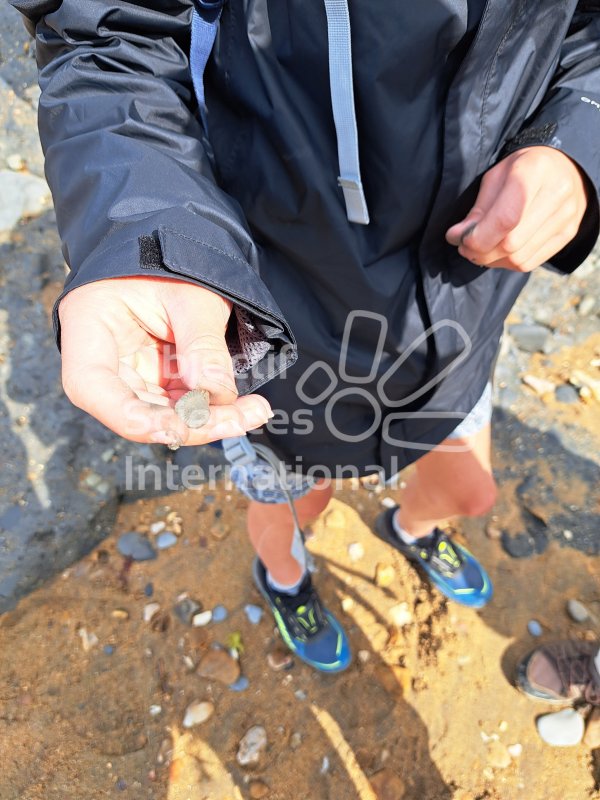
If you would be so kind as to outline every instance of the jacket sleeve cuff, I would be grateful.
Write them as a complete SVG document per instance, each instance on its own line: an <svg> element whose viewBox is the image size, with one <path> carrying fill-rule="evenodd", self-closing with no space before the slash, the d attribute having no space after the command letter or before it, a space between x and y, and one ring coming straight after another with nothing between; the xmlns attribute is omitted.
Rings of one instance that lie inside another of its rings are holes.
<svg viewBox="0 0 600 800"><path fill-rule="evenodd" d="M68 278L64 289L53 308L53 323L56 340L60 349L60 324L58 306L63 297L75 288L104 279L147 276L182 280L211 290L231 301L234 305L226 337L233 364L237 387L240 394L248 394L293 364L298 357L294 336L283 315L253 266L241 251L232 236L220 226L210 225L210 235L202 236L203 227L199 232L197 215L178 209L170 211L161 213L160 220L148 220L132 223L112 234L110 246L96 249Z"/></svg>
<svg viewBox="0 0 600 800"><path fill-rule="evenodd" d="M578 232L573 240L550 260L549 266L563 273L571 273L580 266L594 248L600 232L600 149L593 143L600 132L600 96L585 94L569 89L558 89L543 105L528 126L506 145L501 155L504 157L520 149L538 145L549 146L561 151L576 163L584 177L587 186L588 206Z"/></svg>

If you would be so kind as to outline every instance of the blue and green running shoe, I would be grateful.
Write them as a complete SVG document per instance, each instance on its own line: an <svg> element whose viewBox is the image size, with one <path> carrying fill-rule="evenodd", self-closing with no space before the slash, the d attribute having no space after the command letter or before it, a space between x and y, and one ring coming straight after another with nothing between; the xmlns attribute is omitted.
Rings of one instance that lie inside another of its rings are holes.
<svg viewBox="0 0 600 800"><path fill-rule="evenodd" d="M472 554L463 546L453 541L437 527L430 536L418 540L410 544L403 542L396 534L392 521L398 507L394 507L380 514L375 523L375 532L377 536L393 547L418 566L431 582L448 598L471 608L481 608L491 599L493 588L489 576Z"/></svg>
<svg viewBox="0 0 600 800"><path fill-rule="evenodd" d="M347 668L351 661L349 644L345 634L337 620L321 603L308 572L296 595L291 595L275 591L267 583L265 567L257 557L253 566L253 576L257 587L270 607L283 640L292 652L309 665L320 671L332 673L339 672Z"/></svg>

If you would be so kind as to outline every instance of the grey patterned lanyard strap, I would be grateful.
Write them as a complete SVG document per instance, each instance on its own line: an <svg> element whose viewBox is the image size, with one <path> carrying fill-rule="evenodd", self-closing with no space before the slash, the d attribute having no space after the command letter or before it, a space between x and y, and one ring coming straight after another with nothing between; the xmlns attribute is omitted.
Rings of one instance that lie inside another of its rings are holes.
<svg viewBox="0 0 600 800"><path fill-rule="evenodd" d="M328 29L330 90L337 140L339 171L338 182L343 191L348 221L365 225L369 224L369 216L360 173L357 124L354 103L350 20L347 0L324 0L326 10Z"/></svg>

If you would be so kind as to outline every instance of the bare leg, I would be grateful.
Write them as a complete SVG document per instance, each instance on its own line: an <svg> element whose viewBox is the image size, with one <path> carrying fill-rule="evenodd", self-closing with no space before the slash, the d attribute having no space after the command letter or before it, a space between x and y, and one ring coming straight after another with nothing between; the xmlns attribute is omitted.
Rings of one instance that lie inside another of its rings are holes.
<svg viewBox="0 0 600 800"><path fill-rule="evenodd" d="M403 493L397 519L399 523L406 532L415 537L427 535L435 527L447 519L458 516L477 516L487 513L496 501L496 487L491 468L491 429L488 425L473 436L462 439L447 439L442 443L446 446L461 448L455 452L441 451L436 447L416 462L415 471L409 480Z"/></svg>
<svg viewBox="0 0 600 800"><path fill-rule="evenodd" d="M268 504L250 501L247 514L247 526L250 539L257 554L274 580L283 585L294 585L301 577L301 566L291 553L294 530L292 515L287 504ZM324 480L318 482L317 488L312 489L309 493L295 502L296 510L301 528L325 509L331 497L332 491L331 485Z"/></svg>

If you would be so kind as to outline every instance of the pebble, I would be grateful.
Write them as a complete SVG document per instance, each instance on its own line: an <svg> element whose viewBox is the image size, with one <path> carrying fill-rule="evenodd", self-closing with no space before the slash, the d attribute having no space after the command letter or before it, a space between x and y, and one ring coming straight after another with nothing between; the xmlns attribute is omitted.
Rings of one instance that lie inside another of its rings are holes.
<svg viewBox="0 0 600 800"><path fill-rule="evenodd" d="M9 169L13 171L19 171L25 168L25 162L21 155L17 154L10 154L6 159L6 163Z"/></svg>
<svg viewBox="0 0 600 800"><path fill-rule="evenodd" d="M241 692L246 690L249 686L249 679L245 676L240 676L240 678L229 686L229 689L235 692Z"/></svg>
<svg viewBox="0 0 600 800"><path fill-rule="evenodd" d="M510 755L513 759L519 758L522 754L523 750L523 746L519 743L514 743L516 744L508 745L507 749Z"/></svg>
<svg viewBox="0 0 600 800"><path fill-rule="evenodd" d="M583 738L584 734L584 721L582 717L578 712L571 708L567 708L560 711L544 715L537 719L536 724L538 732L543 741L555 747L572 746L579 744Z"/></svg>
<svg viewBox="0 0 600 800"><path fill-rule="evenodd" d="M148 539L136 532L129 532L120 536L117 545L117 549L123 556L131 558L135 561L142 561L155 559L157 554Z"/></svg>
<svg viewBox="0 0 600 800"><path fill-rule="evenodd" d="M492 540L500 540L502 537L502 529L498 525L493 522L491 522L486 525L485 531L488 538Z"/></svg>
<svg viewBox="0 0 600 800"><path fill-rule="evenodd" d="M575 621L579 623L583 623L590 619L590 614L586 607L579 601L575 599L570 599L567 603L567 610L570 617Z"/></svg>
<svg viewBox="0 0 600 800"><path fill-rule="evenodd" d="M192 625L195 627L203 627L210 623L212 619L213 613L210 609L202 612L195 614L192 619Z"/></svg>
<svg viewBox="0 0 600 800"><path fill-rule="evenodd" d="M200 661L197 672L198 675L209 680L217 680L229 686L237 681L240 676L240 667L237 660L224 650L220 649L215 649L207 652Z"/></svg>
<svg viewBox="0 0 600 800"><path fill-rule="evenodd" d="M563 532L563 537L568 541L572 541L574 536L572 531L567 529L566 528Z"/></svg>
<svg viewBox="0 0 600 800"><path fill-rule="evenodd" d="M258 725L250 728L240 741L236 757L238 763L242 766L254 766L258 763L267 746L267 735L264 727Z"/></svg>
<svg viewBox="0 0 600 800"><path fill-rule="evenodd" d="M249 785L249 795L252 800L261 800L266 797L269 793L270 789L266 784L261 781L252 781Z"/></svg>
<svg viewBox="0 0 600 800"><path fill-rule="evenodd" d="M145 605L143 611L143 618L144 622L149 623L155 615L160 609L160 604L156 602L152 602Z"/></svg>
<svg viewBox="0 0 600 800"><path fill-rule="evenodd" d="M161 706L157 704L154 704L150 706L149 711L150 715L153 717L159 716L162 711L162 706Z"/></svg>
<svg viewBox="0 0 600 800"><path fill-rule="evenodd" d="M495 769L506 769L511 763L511 756L506 746L499 741L489 742L487 756L487 761L490 766Z"/></svg>
<svg viewBox="0 0 600 800"><path fill-rule="evenodd" d="M529 632L532 636L538 637L542 635L542 626L537 620L533 619L527 623L527 628Z"/></svg>
<svg viewBox="0 0 600 800"><path fill-rule="evenodd" d="M144 588L144 592L145 596L150 597L154 596L153 595L153 591L154 591L152 583L147 583Z"/></svg>
<svg viewBox="0 0 600 800"><path fill-rule="evenodd" d="M374 774L370 779L371 786L376 796L377 800L401 800L405 795L406 788L403 780L397 774L386 768Z"/></svg>
<svg viewBox="0 0 600 800"><path fill-rule="evenodd" d="M596 298L591 295L585 295L580 302L577 308L579 315L584 317L590 315L594 309L596 304Z"/></svg>
<svg viewBox="0 0 600 800"><path fill-rule="evenodd" d="M354 599L348 596L342 597L341 604L342 610L346 613L350 612L354 606Z"/></svg>
<svg viewBox="0 0 600 800"><path fill-rule="evenodd" d="M201 609L201 604L188 597L186 597L176 602L176 603L173 609L175 614L182 623L187 625L191 625L194 617Z"/></svg>
<svg viewBox="0 0 600 800"><path fill-rule="evenodd" d="M385 497L381 498L380 502L383 507L388 509L395 508L397 504L395 500L393 498L389 497Z"/></svg>
<svg viewBox="0 0 600 800"><path fill-rule="evenodd" d="M126 620L129 619L129 612L124 609L118 608L111 611L111 616L116 619Z"/></svg>
<svg viewBox="0 0 600 800"><path fill-rule="evenodd" d="M288 650L277 649L267 654L267 663L271 669L277 672L292 669L294 666L294 660L291 653Z"/></svg>
<svg viewBox="0 0 600 800"><path fill-rule="evenodd" d="M80 636L84 652L89 652L93 647L97 645L99 641L97 636L93 633L88 633L85 628L80 628L78 631L78 635Z"/></svg>
<svg viewBox="0 0 600 800"><path fill-rule="evenodd" d="M390 608L388 614L391 621L396 627L400 628L413 623L413 615L408 606L408 603L402 602Z"/></svg>
<svg viewBox="0 0 600 800"><path fill-rule="evenodd" d="M358 561L364 557L364 546L359 542L353 542L348 547L348 555L351 561L355 562Z"/></svg>
<svg viewBox="0 0 600 800"><path fill-rule="evenodd" d="M365 664L370 660L371 654L368 650L359 650L357 654L357 656L359 660L362 664Z"/></svg>
<svg viewBox="0 0 600 800"><path fill-rule="evenodd" d="M114 646L108 644L103 647L104 654L108 655L112 655L114 652Z"/></svg>
<svg viewBox="0 0 600 800"><path fill-rule="evenodd" d="M322 762L320 770L320 774L324 775L325 774L329 771L330 765L330 760L329 760L328 756L324 756Z"/></svg>
<svg viewBox="0 0 600 800"><path fill-rule="evenodd" d="M583 742L589 749L595 750L600 748L600 707L595 707L588 718L585 734Z"/></svg>
<svg viewBox="0 0 600 800"><path fill-rule="evenodd" d="M50 207L50 191L45 180L29 173L6 170L0 170L0 237L5 238L22 217L37 217Z"/></svg>
<svg viewBox="0 0 600 800"><path fill-rule="evenodd" d="M537 395L541 396L555 392L556 384L552 381L529 374L525 374L522 378L522 382L534 391Z"/></svg>
<svg viewBox="0 0 600 800"><path fill-rule="evenodd" d="M150 531L153 535L157 535L163 531L166 527L166 523L164 521L160 521L151 524L149 528Z"/></svg>
<svg viewBox="0 0 600 800"><path fill-rule="evenodd" d="M300 689L294 692L294 694L297 700L301 701L305 701L307 699L307 695L305 691Z"/></svg>
<svg viewBox="0 0 600 800"><path fill-rule="evenodd" d="M176 544L178 540L174 533L170 531L164 531L158 535L155 542L158 549L161 550L167 549L171 547Z"/></svg>
<svg viewBox="0 0 600 800"><path fill-rule="evenodd" d="M194 701L186 709L183 721L183 727L188 729L207 721L213 714L215 709L213 703L206 701Z"/></svg>
<svg viewBox="0 0 600 800"><path fill-rule="evenodd" d="M263 614L263 609L258 606L250 604L247 604L244 609L246 615L248 619L251 624L256 625L261 621Z"/></svg>
<svg viewBox="0 0 600 800"><path fill-rule="evenodd" d="M123 779L119 779L116 784L116 788L121 791L122 791L126 790L127 786L127 782Z"/></svg>
<svg viewBox="0 0 600 800"><path fill-rule="evenodd" d="M216 623L222 622L227 619L229 615L227 609L222 605L218 605L213 608L212 613L212 621Z"/></svg>
<svg viewBox="0 0 600 800"><path fill-rule="evenodd" d="M519 323L518 324L510 325L508 329L511 336L521 350L530 353L542 351L549 337L550 330L543 325Z"/></svg>
<svg viewBox="0 0 600 800"><path fill-rule="evenodd" d="M290 738L289 745L292 750L297 750L301 746L303 738L301 732L293 732Z"/></svg>
<svg viewBox="0 0 600 800"><path fill-rule="evenodd" d="M393 566L383 563L379 563L376 565L375 576L375 584L382 588L388 588L395 580L396 574Z"/></svg>
<svg viewBox="0 0 600 800"><path fill-rule="evenodd" d="M555 391L555 398L557 402L568 404L577 403L579 402L579 394L575 388L575 387L569 384L564 384L557 387Z"/></svg>

